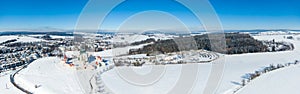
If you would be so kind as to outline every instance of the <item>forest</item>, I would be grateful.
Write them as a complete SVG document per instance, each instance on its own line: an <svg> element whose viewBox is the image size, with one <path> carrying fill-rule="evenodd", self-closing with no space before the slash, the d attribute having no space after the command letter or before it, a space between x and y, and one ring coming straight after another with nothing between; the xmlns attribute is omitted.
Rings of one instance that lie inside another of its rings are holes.
<svg viewBox="0 0 300 94"><path fill-rule="evenodd" d="M152 44L147 45L142 48L136 49L131 49L128 54L143 54L154 55L162 53L166 53L182 51L187 50L194 50L203 49L205 50L217 52L225 54L235 54L248 53L261 52L265 52L269 51L268 46L263 44L263 42L255 39L251 36L249 34L231 33L226 33L222 36L224 37L222 38L226 40L226 43L215 43L223 41L218 37L223 37L221 36L217 34L207 34L192 36L184 37L180 37L172 39L164 40L158 40L156 41ZM224 48L226 49L222 49L222 47ZM139 44L141 43L136 43ZM220 49L215 49L218 48Z"/></svg>

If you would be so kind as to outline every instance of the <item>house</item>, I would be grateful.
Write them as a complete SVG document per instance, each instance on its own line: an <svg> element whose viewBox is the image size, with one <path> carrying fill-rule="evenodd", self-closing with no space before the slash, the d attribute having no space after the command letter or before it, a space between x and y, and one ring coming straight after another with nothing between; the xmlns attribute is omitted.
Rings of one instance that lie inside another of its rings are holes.
<svg viewBox="0 0 300 94"><path fill-rule="evenodd" d="M72 64L73 62L72 58L68 58L65 63L68 64Z"/></svg>
<svg viewBox="0 0 300 94"><path fill-rule="evenodd" d="M285 37L288 39L293 39L293 36L287 36L289 37Z"/></svg>
<svg viewBox="0 0 300 94"><path fill-rule="evenodd" d="M91 55L88 57L88 63L91 63L96 60L96 57Z"/></svg>

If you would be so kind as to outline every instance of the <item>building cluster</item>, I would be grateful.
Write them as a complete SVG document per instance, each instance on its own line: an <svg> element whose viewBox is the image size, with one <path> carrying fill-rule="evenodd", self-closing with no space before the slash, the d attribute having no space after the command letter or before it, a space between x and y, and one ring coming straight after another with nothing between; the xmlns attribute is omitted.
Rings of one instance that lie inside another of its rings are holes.
<svg viewBox="0 0 300 94"><path fill-rule="evenodd" d="M118 58L114 58L113 61L116 67L117 66L141 66L147 63L148 64L155 64L157 61L155 57L116 57Z"/></svg>
<svg viewBox="0 0 300 94"><path fill-rule="evenodd" d="M78 41L73 38L53 38L48 35L47 35L39 37L34 37L37 38L43 39L43 41L25 42L19 41L21 42L15 41L18 39L11 39L0 43L0 72L2 72L10 70L14 70L30 63L39 58L53 56L58 56L62 58L64 57L64 53L62 52L71 51L77 51L81 49L81 47L76 46L76 42ZM85 48L96 52L105 50L110 49L112 48L112 44L111 41L105 41L103 40L108 40L112 38L114 36L98 36L94 39L90 38L84 38L84 42L80 43L80 45L84 44ZM102 63L108 61L101 58L101 60L99 57L91 56L86 57L91 61L90 59L96 59L92 61L95 66L100 66L106 63ZM66 64L73 64L73 58L65 57L64 59Z"/></svg>
<svg viewBox="0 0 300 94"><path fill-rule="evenodd" d="M96 40L95 40L93 44L94 51L96 52L103 51L108 49L112 49L113 47L112 43L110 41Z"/></svg>
<svg viewBox="0 0 300 94"><path fill-rule="evenodd" d="M184 51L171 53L165 54L161 54L156 56L157 59L160 64L176 64L193 63L200 63L209 62L214 60L218 58L219 57L216 53L208 51L202 50L193 50L189 51Z"/></svg>
<svg viewBox="0 0 300 94"><path fill-rule="evenodd" d="M62 52L61 51L58 47L59 47L58 43L51 42L47 41L41 41L39 42L19 42L3 44L5 46L1 46L0 55L0 72L2 72L10 70L14 70L21 67L26 65L30 63L39 58L53 56L62 56Z"/></svg>
<svg viewBox="0 0 300 94"><path fill-rule="evenodd" d="M81 53L78 57L76 56L69 57L66 55L64 55L63 62L63 63L75 68L78 70L87 69L96 69L100 67L108 65L108 60L104 59L103 58L99 56L95 56L84 53Z"/></svg>
<svg viewBox="0 0 300 94"><path fill-rule="evenodd" d="M115 64L115 66L141 66L145 64L151 65L159 65L172 64L176 64L195 63L201 63L213 61L219 57L218 54L211 52L203 50L195 50L197 51L191 50L193 51L185 51L170 53L165 54L161 54L154 56L137 56L139 55L133 56L135 55L129 56L117 57L113 59L113 61Z"/></svg>
<svg viewBox="0 0 300 94"><path fill-rule="evenodd" d="M110 41L106 41L98 39L95 39L85 38L84 41L80 42L79 41L75 41L72 39L66 39L60 42L61 44L65 45L63 49L66 51L77 51L83 48L89 51L96 52L104 51L105 50L112 49L113 47L112 43Z"/></svg>

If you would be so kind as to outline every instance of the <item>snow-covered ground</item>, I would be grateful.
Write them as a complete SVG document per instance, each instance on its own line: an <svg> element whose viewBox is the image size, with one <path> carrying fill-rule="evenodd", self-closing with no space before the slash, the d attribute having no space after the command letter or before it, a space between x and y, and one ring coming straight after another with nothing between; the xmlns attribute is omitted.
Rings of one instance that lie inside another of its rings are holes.
<svg viewBox="0 0 300 94"><path fill-rule="evenodd" d="M62 36L54 35L49 36L52 38L63 38L61 39L70 38L74 38L71 36Z"/></svg>
<svg viewBox="0 0 300 94"><path fill-rule="evenodd" d="M270 40L275 39L275 41L285 41L293 43L296 48L292 51L277 52L255 53L242 54L230 55L225 55L225 66L223 76L219 85L219 89L215 92L218 94L231 94L234 89L238 86L241 81L244 74L253 72L254 71L270 64L283 64L289 62L294 62L295 60L299 60L300 50L300 41L294 40L284 39L283 35L266 35L262 36L253 36L257 39L262 40ZM127 68L128 70L132 68L125 67L117 68L105 73L102 77L106 86L113 92L117 94L129 94L136 93L140 94L149 93L153 93L162 94L166 92L172 88L180 75L177 74L181 72L180 67L182 65L166 65L166 72L163 76L159 81L159 82L150 86L136 86L129 83L119 76L117 70ZM192 94L198 94L204 91L206 81L207 81L210 69L211 64L196 64L193 66L200 66L200 71L198 77L198 82L194 84L196 89L193 89ZM160 66L150 66L153 67L162 67ZM123 88L126 87L126 89Z"/></svg>
<svg viewBox="0 0 300 94"><path fill-rule="evenodd" d="M261 32L258 34L263 35L279 35L288 34L288 32L280 31L269 31L265 32Z"/></svg>
<svg viewBox="0 0 300 94"><path fill-rule="evenodd" d="M176 36L171 35L159 34L155 34L150 36L146 35L136 34L119 34L115 36L111 39L106 41L116 42L114 43L121 43L119 42L126 43L131 43L140 41L145 40L151 38L156 39L154 40L162 39L160 40L170 39L176 37Z"/></svg>
<svg viewBox="0 0 300 94"><path fill-rule="evenodd" d="M8 40L17 39L16 43L17 42L32 42L45 41L45 40L35 38L26 36L0 36L0 43L4 42Z"/></svg>
<svg viewBox="0 0 300 94"><path fill-rule="evenodd" d="M117 94L162 94L166 93L174 87L182 75L189 74L187 72L182 71L182 66L198 66L197 80L194 84L194 87L191 93L196 94L202 93L206 84L212 64L210 63L200 63L202 64L168 65L153 65L138 67L118 67L106 72L101 76L106 88ZM85 93L85 85L80 84L77 78L78 74L75 70L66 68L60 63L60 59L52 57L48 58L44 58L36 60L18 74L16 76L16 83L27 89L36 93L57 93L61 94L68 93L80 94ZM298 40L285 39L283 36L287 35L262 35L253 37L260 40L266 40L285 41L293 43L296 48L292 51L275 52L255 53L229 55L225 55L225 66L223 76L216 92L218 94L231 94L234 89L239 86L243 75L247 73L251 73L256 70L269 65L270 64L283 64L297 60L300 60L300 41ZM266 74L253 80L242 89L238 94L256 94L260 93L264 94L283 93L298 93L297 85L300 84L298 73L300 72L300 66L296 66L277 70ZM153 70L162 68L165 69L163 73L155 83L145 86L137 86L130 83L120 76L119 71L125 71L133 69L133 71L139 74L146 74ZM7 76L0 77L0 92L7 94L17 94L22 91L15 89L9 81L9 75ZM95 53L95 55L106 56L115 56L112 54L117 54L119 55L128 52L129 48L118 48L113 50L108 50L101 52ZM131 46L130 48L139 48L143 45ZM6 82L8 85L9 89L6 89ZM35 89L35 85L41 86Z"/></svg>
<svg viewBox="0 0 300 94"><path fill-rule="evenodd" d="M108 57L118 56L121 55L128 54L130 49L135 49L142 48L144 46L150 44L148 43L149 44L144 44L133 46L129 46L117 48L110 49L99 52L95 52L94 54L95 56Z"/></svg>
<svg viewBox="0 0 300 94"><path fill-rule="evenodd" d="M219 93L230 93L232 89L229 88L234 88L237 86L236 82L240 83L243 75L247 73L251 73L256 70L260 69L271 64L284 64L290 62L294 62L295 60L299 60L300 53L300 41L291 40L287 39L284 39L283 35L266 35L264 36L254 36L254 38L261 40L270 40L275 39L275 41L285 41L290 42L294 44L295 48L293 51L274 52L258 53L251 53L238 55L227 55L225 59L226 59L226 66L225 66L223 78L218 91L216 92Z"/></svg>
<svg viewBox="0 0 300 94"><path fill-rule="evenodd" d="M22 94L23 92L15 87L10 81L10 74L14 73L14 71L10 71L12 72L5 73L1 73L0 80L0 93L3 94Z"/></svg>
<svg viewBox="0 0 300 94"><path fill-rule="evenodd" d="M70 38L74 38L74 36L64 36L54 35L50 35L51 38L63 38L61 39ZM41 37L47 35L45 34L37 34L35 35L29 35L27 36L34 37Z"/></svg>
<svg viewBox="0 0 300 94"><path fill-rule="evenodd" d="M102 78L104 83L113 93L118 94L165 94L175 86L179 78L182 74L181 75L181 70L182 66L193 66L202 65L200 66L199 67L199 73L197 73L202 75L197 78L199 79L197 83L202 84L195 87L199 89L197 91L196 88L194 94L199 94L199 91L202 91L204 87L203 85L204 85L209 75L205 72L211 68L211 65L207 63L208 64L196 64L176 65L156 65L137 67L118 67L114 69L103 74ZM139 86L141 85L133 85L132 83L128 83L127 80L123 80L122 76L120 76L119 71L124 71L133 69L134 72L141 75L146 74L152 70L159 69L161 69L164 68L164 72L162 76L157 78L157 82L151 85Z"/></svg>
<svg viewBox="0 0 300 94"><path fill-rule="evenodd" d="M300 70L300 66L298 65L294 66L292 66L288 68L285 68L274 71L262 76L257 78L248 84L238 92L236 93L239 94L294 94L299 93L299 89L300 81L299 82L300 76L299 77Z"/></svg>
<svg viewBox="0 0 300 94"><path fill-rule="evenodd" d="M59 58L53 57L48 57L50 58L45 58L39 59L33 62L26 68L19 72L15 77L15 79L16 83L25 89L37 94L51 94L55 93L62 94L71 94L69 93L76 94L80 94L85 93L85 92L79 83L77 76L76 70L70 68L64 65ZM38 86L37 88L34 86Z"/></svg>

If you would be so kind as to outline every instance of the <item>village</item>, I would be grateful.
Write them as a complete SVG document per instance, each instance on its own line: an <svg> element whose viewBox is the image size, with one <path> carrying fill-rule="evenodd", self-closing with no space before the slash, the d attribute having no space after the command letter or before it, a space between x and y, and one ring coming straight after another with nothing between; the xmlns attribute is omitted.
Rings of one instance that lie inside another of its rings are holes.
<svg viewBox="0 0 300 94"><path fill-rule="evenodd" d="M191 51L183 51L179 53L177 52L149 56L144 54L128 55L123 55L106 58L102 56L92 54L95 53L113 49L113 46L122 47L129 46L131 45L120 46L121 41L126 41L122 37L117 41L112 40L115 36L106 34L104 35L99 34L93 38L85 37L81 39L84 41L79 41L72 37L55 36L47 35L18 36L1 42L0 58L0 72L3 72L11 70L16 70L23 67L40 58L49 57L59 57L63 63L69 67L79 70L82 69L97 69L97 68L108 64L108 62L114 63L117 66L141 66L145 64L148 65L154 65L177 64L194 63L209 62L214 60L218 58L218 54L213 52L203 50ZM31 40L39 40L37 41L18 41L22 38L26 38L28 37L33 39ZM133 46L134 44L139 42L143 45L143 42L148 43L143 40L139 41L131 42Z"/></svg>
<svg viewBox="0 0 300 94"><path fill-rule="evenodd" d="M25 43L19 43L5 44L5 46L1 48L0 54L1 53L0 57L1 61L0 63L1 67L0 68L0 72L8 71L11 70L15 70L21 67L21 66L25 66L30 63L39 58L47 57L52 56L62 56L61 51L53 46L54 45L49 44L46 42L27 42Z"/></svg>
<svg viewBox="0 0 300 94"><path fill-rule="evenodd" d="M23 42L17 41L19 38L28 37L30 36L17 36L17 38L8 39L5 41L0 43L0 73L12 70L16 70L23 67L40 58L49 57L59 57L66 64L72 66L74 66L73 59L75 59L75 57L69 57L64 53L70 51L75 51L81 49L74 45L74 39L72 38L52 38L48 35L43 35L45 36L35 37L29 37L35 40L40 40L38 41L31 41ZM106 41L96 40L90 45L93 49L93 51L97 52L102 51L107 49L111 49L111 43ZM89 56L88 57L86 53L80 60L78 56L78 60L85 61L91 63L91 60L96 60L96 57ZM101 57L98 56L97 59L102 60ZM97 65L101 64L99 61L95 64Z"/></svg>

